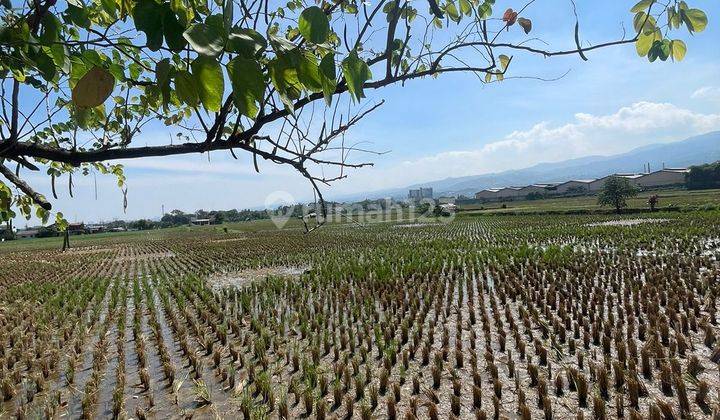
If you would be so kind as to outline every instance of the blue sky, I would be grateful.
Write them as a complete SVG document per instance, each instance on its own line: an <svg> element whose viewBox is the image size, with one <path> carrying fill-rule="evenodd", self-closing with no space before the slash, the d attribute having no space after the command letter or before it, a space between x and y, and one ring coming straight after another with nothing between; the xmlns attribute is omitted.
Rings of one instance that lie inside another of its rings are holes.
<svg viewBox="0 0 720 420"><path fill-rule="evenodd" d="M679 140L697 134L720 129L720 29L720 6L716 1L691 1L691 6L705 10L710 21L705 32L692 36L683 29L674 33L687 42L688 52L684 62L649 63L636 55L633 44L590 52L588 63L575 56L545 59L516 53L507 76L565 77L551 82L528 79L510 79L484 86L471 74L452 74L369 92L364 107L385 99L385 104L347 134L348 141L366 141L371 149L390 152L380 156L365 156L377 166L352 172L350 177L325 190L327 197L405 186L416 182L519 168L547 161L558 161L587 155L620 153L646 144ZM159 217L161 206L168 210L224 209L262 206L269 192L284 191L301 201L312 197L310 186L298 175L285 168L261 162L261 174L256 174L249 159L232 160L227 153L205 155L126 161L129 207L124 215L121 196L110 177L97 177L99 196L95 199L93 177L77 180L74 200L63 194L54 206L72 220L98 221L122 218ZM582 1L577 3L584 46L618 38L624 28L632 28L631 1ZM569 49L574 47L572 9L569 1L537 1L523 14L533 19L533 34L550 44L549 49ZM167 138L174 130L156 124L143 132L144 139ZM49 180L32 174L27 180L49 196ZM518 5L498 0L496 10ZM143 136L135 142L142 146Z"/></svg>

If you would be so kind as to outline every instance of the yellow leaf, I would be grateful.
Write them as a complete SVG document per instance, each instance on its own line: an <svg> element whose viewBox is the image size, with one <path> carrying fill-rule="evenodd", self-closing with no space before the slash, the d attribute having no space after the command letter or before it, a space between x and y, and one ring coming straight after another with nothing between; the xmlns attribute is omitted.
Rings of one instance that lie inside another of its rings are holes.
<svg viewBox="0 0 720 420"><path fill-rule="evenodd" d="M678 39L671 41L671 55L674 61L682 61L687 51L686 44L681 40Z"/></svg>
<svg viewBox="0 0 720 420"><path fill-rule="evenodd" d="M505 71L510 61L510 58L504 54L499 56L499 60L501 65L501 70Z"/></svg>
<svg viewBox="0 0 720 420"><path fill-rule="evenodd" d="M114 87L115 79L108 71L100 67L95 66L80 79L72 91L72 102L79 108L93 108L102 104L110 95Z"/></svg>

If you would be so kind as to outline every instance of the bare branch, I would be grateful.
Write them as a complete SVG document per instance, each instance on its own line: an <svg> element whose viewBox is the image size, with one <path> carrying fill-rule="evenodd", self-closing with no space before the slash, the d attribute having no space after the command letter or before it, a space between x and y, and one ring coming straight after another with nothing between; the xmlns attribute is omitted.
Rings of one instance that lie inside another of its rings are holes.
<svg viewBox="0 0 720 420"><path fill-rule="evenodd" d="M47 201L43 195L38 193L31 188L28 184L17 176L9 169L5 165L0 164L0 173L9 181L13 184L26 195L30 197L35 203L44 209L48 211L52 209L52 205Z"/></svg>

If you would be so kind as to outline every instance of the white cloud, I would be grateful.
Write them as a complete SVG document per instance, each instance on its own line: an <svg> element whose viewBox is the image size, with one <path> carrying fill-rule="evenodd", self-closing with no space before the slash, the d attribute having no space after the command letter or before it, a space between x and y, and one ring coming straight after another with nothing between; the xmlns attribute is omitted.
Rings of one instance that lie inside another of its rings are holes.
<svg viewBox="0 0 720 420"><path fill-rule="evenodd" d="M705 99L717 101L720 101L720 87L712 86L704 86L699 88L692 93L691 96L692 99Z"/></svg>
<svg viewBox="0 0 720 420"><path fill-rule="evenodd" d="M626 152L634 148L650 144L677 141L698 134L720 129L720 113L710 114L699 113L667 103L638 102L607 115L575 114L573 121L562 125L555 125L545 122L538 123L526 130L513 131L501 139L487 143L478 149L443 152L413 160L403 161L396 165L375 168L356 175L356 181L366 185L392 180L392 187L399 187L418 182L524 168L538 163L558 161L592 155L609 155ZM391 187L386 185L377 188Z"/></svg>

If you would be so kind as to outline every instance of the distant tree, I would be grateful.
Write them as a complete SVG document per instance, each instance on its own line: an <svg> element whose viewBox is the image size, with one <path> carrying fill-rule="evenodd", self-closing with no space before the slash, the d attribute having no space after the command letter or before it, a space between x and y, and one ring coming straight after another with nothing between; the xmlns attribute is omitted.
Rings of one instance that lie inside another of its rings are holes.
<svg viewBox="0 0 720 420"><path fill-rule="evenodd" d="M5 240L9 240L14 239L15 236L13 230L11 220L5 223L5 226L0 225L0 240L5 239Z"/></svg>
<svg viewBox="0 0 720 420"><path fill-rule="evenodd" d="M174 210L167 214L163 215L161 222L163 226L173 226L186 225L190 223L191 215L186 214L179 210Z"/></svg>
<svg viewBox="0 0 720 420"><path fill-rule="evenodd" d="M148 230L153 229L157 227L156 223L150 220L142 219L134 221L133 221L128 224L129 229L144 230Z"/></svg>
<svg viewBox="0 0 720 420"><path fill-rule="evenodd" d="M530 201L543 199L544 197L544 195L542 193L535 191L527 194L526 199Z"/></svg>
<svg viewBox="0 0 720 420"><path fill-rule="evenodd" d="M55 237L58 236L58 227L54 224L50 224L52 225L41 227L38 231L36 237L39 238Z"/></svg>
<svg viewBox="0 0 720 420"><path fill-rule="evenodd" d="M226 221L225 216L225 212L221 211L216 211L209 214L213 217L214 217L214 223L217 224L221 224L225 222Z"/></svg>
<svg viewBox="0 0 720 420"><path fill-rule="evenodd" d="M426 202L422 202L416 206L415 211L417 215L423 215L427 214L430 209L430 204Z"/></svg>
<svg viewBox="0 0 720 420"><path fill-rule="evenodd" d="M687 188L692 190L720 188L720 161L708 164L695 166L690 167L690 171L686 179L686 184Z"/></svg>
<svg viewBox="0 0 720 420"><path fill-rule="evenodd" d="M259 172L260 160L294 169L313 186L324 214L321 186L346 177L348 169L369 166L372 162L355 158L364 148L346 144L345 133L383 103L365 104L365 91L383 92L418 79L434 79L445 74L467 73L477 76L481 83L495 83L524 74L515 73L516 63L537 63L539 58L574 57L581 60L614 46L628 46L651 62L683 59L688 47L676 34L680 28L694 34L703 31L709 22L704 11L693 7L696 0L661 2L653 0L628 1L627 30L610 40L585 40L575 8L558 15L534 0L496 5L494 0L359 1L181 0L0 0L0 176L0 222L17 216L48 218L53 205L30 185L27 170L45 174L57 199L56 183L65 181L72 192L73 175L113 174L125 193L125 177L119 160L227 151L245 155ZM574 24L574 33L568 33L564 49L539 41L556 37L544 32L564 24ZM155 135L150 145L140 134L156 131L149 123L156 119L174 130L169 141ZM54 213L61 229L67 224L61 213Z"/></svg>
<svg viewBox="0 0 720 420"><path fill-rule="evenodd" d="M657 194L653 194L648 198L648 202L647 202L650 207L651 212L654 212L658 203L659 199L659 197Z"/></svg>
<svg viewBox="0 0 720 420"><path fill-rule="evenodd" d="M626 199L635 196L638 192L636 188L631 184L627 178L613 176L606 180L598 197L598 203L603 206L608 205L615 207L616 212L620 213L623 208L627 207Z"/></svg>

